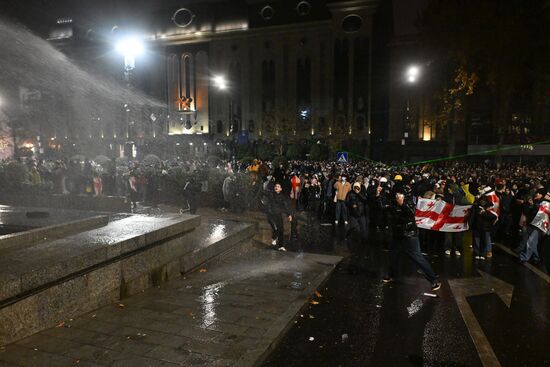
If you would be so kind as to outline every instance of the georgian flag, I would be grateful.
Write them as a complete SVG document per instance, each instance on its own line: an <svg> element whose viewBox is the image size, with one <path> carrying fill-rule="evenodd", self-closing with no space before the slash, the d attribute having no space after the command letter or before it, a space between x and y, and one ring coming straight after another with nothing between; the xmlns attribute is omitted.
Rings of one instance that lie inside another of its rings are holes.
<svg viewBox="0 0 550 367"><path fill-rule="evenodd" d="M494 190L490 187L487 187L482 190L478 196L479 197L484 195L492 204L492 206L491 207L487 209L487 211L492 213L496 216L497 220L498 220L500 212L500 200L498 196Z"/></svg>
<svg viewBox="0 0 550 367"><path fill-rule="evenodd" d="M461 232L469 230L467 219L467 216L471 208L471 205L455 205L447 203L442 200L436 200L420 198L418 200L415 215L416 223L419 228L444 232Z"/></svg>
<svg viewBox="0 0 550 367"><path fill-rule="evenodd" d="M549 224L550 204L548 201L543 201L539 206L538 212L530 224L540 229L543 233L547 234L549 229Z"/></svg>

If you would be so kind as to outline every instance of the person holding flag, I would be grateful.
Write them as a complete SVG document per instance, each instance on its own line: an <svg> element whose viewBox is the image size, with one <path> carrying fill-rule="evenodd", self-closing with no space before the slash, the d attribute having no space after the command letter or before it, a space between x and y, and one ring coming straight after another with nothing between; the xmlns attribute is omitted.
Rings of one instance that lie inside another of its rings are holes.
<svg viewBox="0 0 550 367"><path fill-rule="evenodd" d="M543 188L537 190L534 199L535 206L539 208L534 218L527 227L525 237L524 235L520 247L524 249L520 252L520 261L522 264L530 261L535 264L540 264L540 258L538 252L538 246L539 240L543 238L548 233L549 225L550 201L550 195L548 195L547 190Z"/></svg>
<svg viewBox="0 0 550 367"><path fill-rule="evenodd" d="M420 250L420 244L418 234L418 228L416 223L414 206L406 202L405 193L397 192L395 195L395 200L389 207L383 208L389 212L390 225L392 236L390 248L390 263L388 276L383 279L384 283L392 282L399 273L399 267L401 252L406 253L409 257L421 270L426 279L430 282L432 291L438 290L441 285L429 262L425 259Z"/></svg>

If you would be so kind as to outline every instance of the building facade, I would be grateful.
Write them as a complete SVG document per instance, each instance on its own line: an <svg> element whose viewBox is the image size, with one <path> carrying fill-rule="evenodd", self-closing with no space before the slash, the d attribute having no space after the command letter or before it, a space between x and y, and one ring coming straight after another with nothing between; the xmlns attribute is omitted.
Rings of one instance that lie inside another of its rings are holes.
<svg viewBox="0 0 550 367"><path fill-rule="evenodd" d="M94 27L79 30L79 16L60 16L50 32L50 40L77 59L84 53L105 52L106 45L131 33L145 40L147 52L137 58L131 79L132 85L166 104L166 111L129 112L133 115L124 117L124 111L116 118L123 126L132 120L132 128L127 130L128 139L134 141L137 134L141 139L152 134L184 135L209 134L217 140L234 138L238 135L251 139L267 139L283 135L310 137L337 135L369 143L372 126L373 21L379 0L323 1L181 1L145 2L128 11L123 18L114 11ZM120 56L104 57L106 74L122 76ZM215 77L223 78L227 88L222 89L214 82ZM97 46L89 39L102 34ZM154 129L149 127L152 114L155 120ZM124 126L117 131L124 133Z"/></svg>

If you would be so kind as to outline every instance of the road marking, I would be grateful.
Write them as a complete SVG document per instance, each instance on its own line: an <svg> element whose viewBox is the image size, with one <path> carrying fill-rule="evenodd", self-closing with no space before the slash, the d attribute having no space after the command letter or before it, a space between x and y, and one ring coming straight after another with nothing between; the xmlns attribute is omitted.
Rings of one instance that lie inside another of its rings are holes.
<svg viewBox="0 0 550 367"><path fill-rule="evenodd" d="M472 310L467 300L467 297L492 293L496 293L506 305L509 309L510 308L514 287L510 284L488 274L482 271L478 270L482 277L471 278L453 279L448 281L455 300L472 339L477 350L479 356L484 367L501 367L500 363Z"/></svg>
<svg viewBox="0 0 550 367"><path fill-rule="evenodd" d="M548 283L550 283L550 275L547 274L535 266L529 263L525 263L524 266L526 267L536 274L541 278ZM498 243L494 243L495 247L496 246L505 252L517 258L519 258L518 254L517 254L510 249Z"/></svg>

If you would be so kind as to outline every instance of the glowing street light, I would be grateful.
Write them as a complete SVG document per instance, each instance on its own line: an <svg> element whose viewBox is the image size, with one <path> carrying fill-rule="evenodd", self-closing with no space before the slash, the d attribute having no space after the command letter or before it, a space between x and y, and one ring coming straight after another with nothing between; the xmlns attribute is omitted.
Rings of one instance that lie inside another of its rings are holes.
<svg viewBox="0 0 550 367"><path fill-rule="evenodd" d="M415 65L411 65L407 70L406 73L406 77L408 82L411 83L415 83L418 79L420 75L420 69L419 67Z"/></svg>
<svg viewBox="0 0 550 367"><path fill-rule="evenodd" d="M224 75L216 75L214 76L213 76L212 80L216 88L221 91L224 91L228 89L228 82ZM229 136L229 132L234 132L234 123L233 104L233 100L229 94L228 93L229 105L229 131L227 132L227 136Z"/></svg>
<svg viewBox="0 0 550 367"><path fill-rule="evenodd" d="M116 45L116 49L120 54L124 56L124 62L126 70L133 70L135 67L135 58L140 55L144 52L144 44L139 38L135 37L129 37L119 41Z"/></svg>
<svg viewBox="0 0 550 367"><path fill-rule="evenodd" d="M214 84L218 89L223 90L227 89L227 81L225 77L221 75L216 75L218 76L214 76L213 79Z"/></svg>

